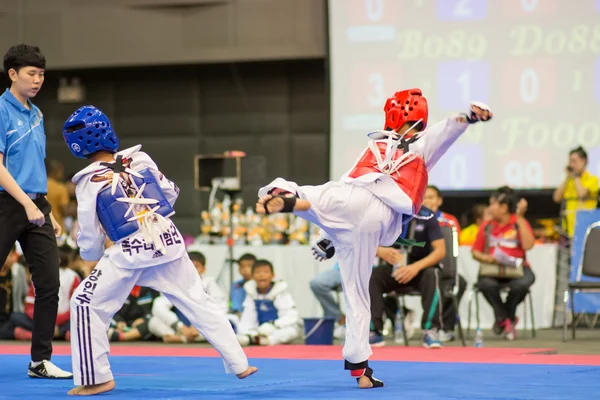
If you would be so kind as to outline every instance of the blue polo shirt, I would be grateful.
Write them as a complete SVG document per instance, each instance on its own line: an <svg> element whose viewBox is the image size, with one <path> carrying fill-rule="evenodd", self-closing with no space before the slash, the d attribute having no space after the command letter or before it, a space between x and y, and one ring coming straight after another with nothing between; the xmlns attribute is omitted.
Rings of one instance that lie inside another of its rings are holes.
<svg viewBox="0 0 600 400"><path fill-rule="evenodd" d="M43 122L43 115L39 109L29 101L30 110L26 109L13 95L8 89L0 97L0 153L4 153L3 164L13 177L24 192L29 193L47 193L47 178L44 161L46 154L46 139ZM4 188L0 187L0 191L4 191Z"/></svg>

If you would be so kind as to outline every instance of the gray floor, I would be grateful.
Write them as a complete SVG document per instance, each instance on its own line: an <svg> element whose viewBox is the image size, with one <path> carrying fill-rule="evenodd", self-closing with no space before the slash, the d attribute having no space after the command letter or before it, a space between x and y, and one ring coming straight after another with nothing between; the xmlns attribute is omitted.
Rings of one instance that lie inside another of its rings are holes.
<svg viewBox="0 0 600 400"><path fill-rule="evenodd" d="M568 341L562 342L562 330L556 329L546 329L536 331L536 338L531 338L531 331L525 332L519 330L517 339L513 341L508 341L501 337L495 335L490 331L484 330L484 347L491 347L522 348L551 348L562 354L600 354L600 329L593 330L582 328L577 330L576 335L576 339L572 341L569 330ZM411 346L417 346L421 344L420 339L421 337L418 331L410 342ZM445 343L446 346L462 346L460 340ZM472 330L471 335L471 340L467 339L467 346L474 346L473 339L474 333ZM391 341L390 345L395 344Z"/></svg>
<svg viewBox="0 0 600 400"><path fill-rule="evenodd" d="M496 336L490 331L484 331L484 347L530 348L536 348L555 349L557 353L564 354L600 354L600 329L593 330L582 328L577 330L577 336L576 340L571 340L569 335L568 342L562 342L562 331L558 329L546 329L537 331L535 339L531 337L531 332L527 332L525 336L523 331L519 331L519 336L517 340L512 341L508 341ZM129 342L127 343L111 343L111 346L157 346L188 347L192 346L203 347L210 347L210 344L164 344L160 342ZM421 332L416 332L414 337L410 341L410 346L421 346ZM8 345L27 344L27 342L5 341L0 341L0 345ZM461 346L460 340L445 343L446 346ZM387 339L387 346L398 346L391 339ZM66 345L67 343L63 341L56 341L55 345ZM467 346L473 346L473 341L471 337L471 340L467 340ZM296 344L303 344L299 340Z"/></svg>

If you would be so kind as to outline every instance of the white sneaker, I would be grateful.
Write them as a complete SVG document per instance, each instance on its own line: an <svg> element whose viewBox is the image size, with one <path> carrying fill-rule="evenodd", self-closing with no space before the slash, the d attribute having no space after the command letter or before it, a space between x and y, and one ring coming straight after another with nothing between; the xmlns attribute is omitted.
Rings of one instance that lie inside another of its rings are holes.
<svg viewBox="0 0 600 400"><path fill-rule="evenodd" d="M414 324L415 318L415 312L411 310L409 310L404 317L404 329L406 333L407 337L407 339L411 339L414 336L415 332Z"/></svg>
<svg viewBox="0 0 600 400"><path fill-rule="evenodd" d="M385 337L390 336L393 332L393 325L391 320L386 318L384 324L382 334Z"/></svg>
<svg viewBox="0 0 600 400"><path fill-rule="evenodd" d="M453 332L448 332L444 330L439 330L438 333L438 337L441 342L447 342L455 340L455 336Z"/></svg>
<svg viewBox="0 0 600 400"><path fill-rule="evenodd" d="M28 376L32 378L60 379L73 379L73 374L69 372L63 370L58 367L48 360L44 360L40 363L34 367L32 361L29 365L28 372Z"/></svg>

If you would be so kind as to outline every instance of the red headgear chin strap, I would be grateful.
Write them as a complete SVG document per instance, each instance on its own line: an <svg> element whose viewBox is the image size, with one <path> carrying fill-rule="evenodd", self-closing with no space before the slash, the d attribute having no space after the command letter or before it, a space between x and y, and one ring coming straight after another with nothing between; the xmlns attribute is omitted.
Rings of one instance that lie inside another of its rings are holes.
<svg viewBox="0 0 600 400"><path fill-rule="evenodd" d="M393 97L387 99L384 107L385 115L385 124L384 129L389 129L396 131L407 122L415 122L421 120L424 129L426 128L428 119L428 107L426 98L422 96L421 90L417 88L396 92Z"/></svg>

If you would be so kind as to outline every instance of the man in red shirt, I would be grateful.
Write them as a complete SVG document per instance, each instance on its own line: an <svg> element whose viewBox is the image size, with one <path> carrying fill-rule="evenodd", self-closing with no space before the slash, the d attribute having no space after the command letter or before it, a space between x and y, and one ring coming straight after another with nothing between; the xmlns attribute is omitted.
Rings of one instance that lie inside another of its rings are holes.
<svg viewBox="0 0 600 400"><path fill-rule="evenodd" d="M472 251L473 258L479 262L498 265L496 248L500 250L508 256L523 260L523 276L518 278L479 277L477 285L479 289L494 310L496 322L493 331L498 334L504 334L508 340L513 340L516 336L516 308L525 298L530 287L535 282L535 277L526 258L526 252L534 246L535 240L531 226L524 217L527 207L527 202L523 199L517 202L517 197L514 191L507 187L502 187L491 195L489 210L492 219L481 224ZM505 303L501 298L499 290L507 286L510 290ZM492 226L486 229L488 225Z"/></svg>

